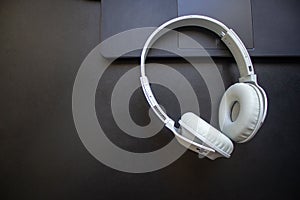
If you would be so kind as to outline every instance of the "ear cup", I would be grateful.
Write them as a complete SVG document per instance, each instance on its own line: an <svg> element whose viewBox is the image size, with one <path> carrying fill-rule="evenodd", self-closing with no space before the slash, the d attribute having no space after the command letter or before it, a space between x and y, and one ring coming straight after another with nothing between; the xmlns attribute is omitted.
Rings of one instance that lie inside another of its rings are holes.
<svg viewBox="0 0 300 200"><path fill-rule="evenodd" d="M233 144L229 138L228 138L208 123L193 113L189 112L184 114L179 122L181 126L182 130L182 135L185 135L192 134L202 141L204 143L214 149L221 154L226 157L229 157L233 150Z"/></svg>
<svg viewBox="0 0 300 200"><path fill-rule="evenodd" d="M228 88L228 89L224 94L221 101L219 109L219 123L221 131L225 134L230 138L236 142L240 142L241 143L246 141L255 134L255 129L259 120L261 106L260 105L260 99L259 95L253 87L248 84L244 83L237 83Z"/></svg>

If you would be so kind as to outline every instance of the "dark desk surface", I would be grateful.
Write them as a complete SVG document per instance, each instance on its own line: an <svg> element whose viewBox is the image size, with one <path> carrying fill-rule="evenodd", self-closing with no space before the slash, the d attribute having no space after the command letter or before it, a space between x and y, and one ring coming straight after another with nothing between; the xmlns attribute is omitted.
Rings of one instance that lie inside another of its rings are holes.
<svg viewBox="0 0 300 200"><path fill-rule="evenodd" d="M231 159L220 159L213 162L206 159L200 160L192 152L187 152L179 159L168 167L151 173L141 174L132 174L120 172L107 167L92 157L81 143L75 128L72 115L72 88L78 68L85 57L99 42L99 33L100 3L96 1L32 1L6 1L0 2L0 89L1 93L0 104L0 159L1 199L153 199L299 199L299 188L300 148L298 142L300 138L300 105L300 60L296 58L264 58L253 60L262 85L267 90L270 105L267 120L255 139L246 144L235 146L235 151ZM236 81L236 70L231 66L221 71L227 85ZM111 69L116 75L124 72L125 68L119 65ZM231 60L217 59L216 63L230 63ZM131 113L141 112L133 107ZM160 134L169 133L164 129ZM137 99L142 98L137 94ZM184 70L190 70L187 66Z"/></svg>

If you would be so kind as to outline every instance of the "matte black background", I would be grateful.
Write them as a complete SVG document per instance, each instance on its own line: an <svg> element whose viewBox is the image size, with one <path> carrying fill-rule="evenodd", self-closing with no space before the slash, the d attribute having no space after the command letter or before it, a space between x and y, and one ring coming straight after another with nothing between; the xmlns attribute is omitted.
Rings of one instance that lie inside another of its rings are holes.
<svg viewBox="0 0 300 200"><path fill-rule="evenodd" d="M236 145L231 159L219 159L213 162L206 159L199 160L195 154L188 152L170 166L155 172L143 174L130 174L117 171L103 165L90 155L80 141L73 122L71 105L73 84L78 69L85 56L99 43L100 1L67 0L36 0L18 1L2 0L0 4L0 89L1 93L0 104L0 199L7 199L205 199L299 199L299 162L300 156L299 137L300 119L299 115L300 85L300 58L267 58L253 59L261 85L267 90L270 105L267 119L257 136L251 142L241 145ZM216 59L216 63L226 63L221 70L226 86L236 81L237 75L231 59ZM112 69L116 74L124 72L124 68L119 65ZM132 100L134 104L142 97L138 90ZM137 110L132 106L132 112L140 115L145 109ZM167 91L167 88L157 88L158 94ZM164 130L160 133L171 137L169 131ZM183 71L189 71L189 67L183 64ZM168 110L177 105L175 101ZM114 137L116 141L122 144L118 137ZM147 122L146 116L142 121Z"/></svg>

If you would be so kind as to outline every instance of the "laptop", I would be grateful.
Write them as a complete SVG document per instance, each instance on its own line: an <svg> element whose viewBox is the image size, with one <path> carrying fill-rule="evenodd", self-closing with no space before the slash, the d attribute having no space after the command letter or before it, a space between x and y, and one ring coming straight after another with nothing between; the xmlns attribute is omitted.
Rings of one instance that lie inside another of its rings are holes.
<svg viewBox="0 0 300 200"><path fill-rule="evenodd" d="M145 27L157 27L167 21L178 16L194 14L205 15L216 19L222 22L237 33L247 48L251 56L263 57L264 56L300 56L300 37L296 34L300 32L300 15L298 10L300 7L300 1L296 0L277 1L277 0L208 0L139 0L102 0L101 9L101 28L100 37L102 41L114 35L130 29ZM211 32L202 28L196 27L185 27L178 30L200 43L211 56L222 57L230 56L230 53L218 36ZM193 46L188 39L181 34L169 35L168 44L173 51L188 49L191 55L201 55L201 50ZM152 51L148 56L157 57L168 57L172 55L167 52ZM110 58L114 58L114 49L110 48L103 51L103 55ZM140 57L140 49L124 55L124 57ZM145 34L141 39L135 42L145 41L149 35Z"/></svg>

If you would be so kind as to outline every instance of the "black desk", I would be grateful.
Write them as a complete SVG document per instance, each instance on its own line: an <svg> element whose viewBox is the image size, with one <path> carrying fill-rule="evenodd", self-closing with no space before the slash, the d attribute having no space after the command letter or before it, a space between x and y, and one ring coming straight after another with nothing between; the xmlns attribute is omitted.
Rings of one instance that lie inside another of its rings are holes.
<svg viewBox="0 0 300 200"><path fill-rule="evenodd" d="M299 146L300 112L299 102L300 98L300 58L262 58L253 60L261 83L268 93L270 106L267 119L256 138L247 144L237 145L231 159L220 159L213 162L206 159L200 160L191 152L187 152L173 164L159 171L143 174L130 174L116 171L105 166L92 157L81 143L75 128L72 115L72 88L78 68L85 57L99 42L99 31L100 3L96 1L1 1L0 6L0 67L0 88L1 93L0 104L0 159L1 199L155 199L279 199L299 199L299 170L300 150ZM227 86L237 79L235 67L227 67L222 72ZM114 73L112 80L130 68L119 65L111 69ZM231 64L232 60L219 58L215 62ZM134 104L140 97L138 93L136 99L132 99ZM139 114L139 110L132 108L132 112ZM171 134L164 129L161 134ZM132 63L138 63L133 59ZM184 70L190 70L187 66Z"/></svg>

